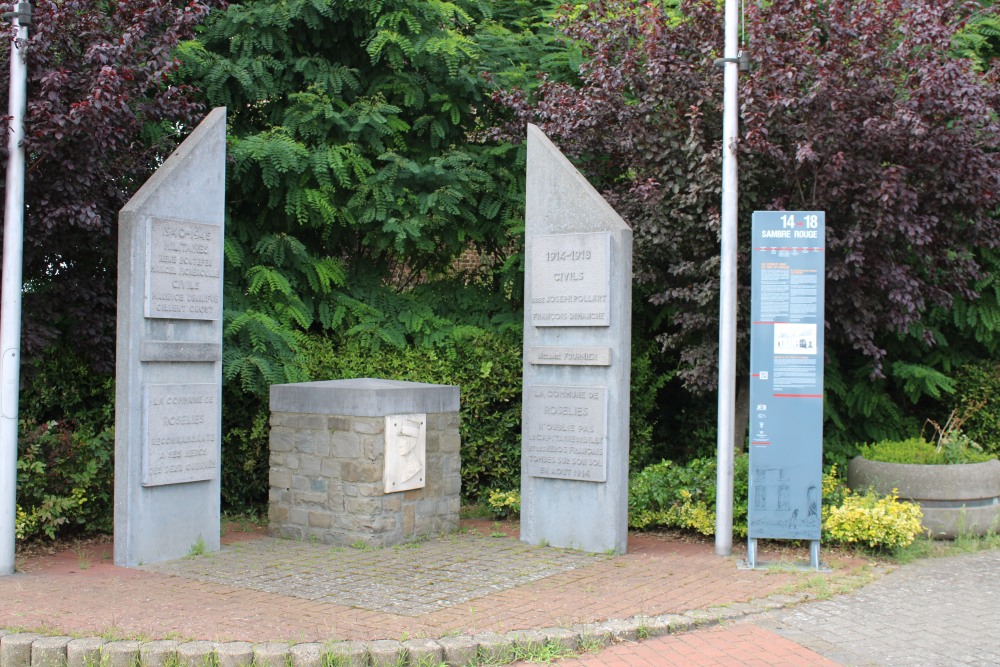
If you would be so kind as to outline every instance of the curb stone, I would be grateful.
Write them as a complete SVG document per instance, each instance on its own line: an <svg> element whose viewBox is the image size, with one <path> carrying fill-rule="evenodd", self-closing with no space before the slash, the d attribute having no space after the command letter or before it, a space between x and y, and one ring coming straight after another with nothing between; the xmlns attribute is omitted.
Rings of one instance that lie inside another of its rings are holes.
<svg viewBox="0 0 1000 667"><path fill-rule="evenodd" d="M254 653L252 644L248 642L225 642L217 645L215 653L218 663L218 667L250 667L253 662Z"/></svg>
<svg viewBox="0 0 1000 667"><path fill-rule="evenodd" d="M67 646L67 667L89 667L100 664L102 650L105 640L98 638L82 638L71 640Z"/></svg>
<svg viewBox="0 0 1000 667"><path fill-rule="evenodd" d="M323 645L319 643L312 642L293 645L290 649L291 663L291 667L322 667L323 663Z"/></svg>
<svg viewBox="0 0 1000 667"><path fill-rule="evenodd" d="M442 647L444 651L444 659L448 667L463 667L474 662L477 658L479 645L476 641L469 637L465 636L451 636L439 639L438 642Z"/></svg>
<svg viewBox="0 0 1000 667"><path fill-rule="evenodd" d="M178 663L181 667L210 667L214 661L214 654L216 646L215 642L201 641L192 641L181 644L176 650L176 655ZM279 667L286 667L284 663Z"/></svg>
<svg viewBox="0 0 1000 667"><path fill-rule="evenodd" d="M253 664L259 667L286 667L286 661L290 659L290 648L287 643L269 642L254 645L254 655Z"/></svg>
<svg viewBox="0 0 1000 667"><path fill-rule="evenodd" d="M33 633L14 633L4 636L0 641L0 667L20 667L30 665L31 657L31 647L34 641L43 637Z"/></svg>
<svg viewBox="0 0 1000 667"><path fill-rule="evenodd" d="M631 642L637 640L638 632L638 626L633 622L625 620L612 619L598 625L598 630L604 633L611 638L612 643Z"/></svg>
<svg viewBox="0 0 1000 667"><path fill-rule="evenodd" d="M367 643L359 641L346 641L331 644L327 646L326 652L330 659L331 667L368 667L368 662Z"/></svg>
<svg viewBox="0 0 1000 667"><path fill-rule="evenodd" d="M55 636L53 637L47 637L34 641L31 646L31 664L40 667L64 667L66 660L66 648L71 638L67 636Z"/></svg>
<svg viewBox="0 0 1000 667"><path fill-rule="evenodd" d="M485 632L474 635L473 639L478 645L478 650L477 655L480 660L489 664L497 663L502 664L509 662L513 654L513 642L507 638L494 632Z"/></svg>
<svg viewBox="0 0 1000 667"><path fill-rule="evenodd" d="M420 665L424 664L439 665L444 661L444 649L440 643L431 639L411 639L402 642L403 649L406 651L410 665Z"/></svg>
<svg viewBox="0 0 1000 667"><path fill-rule="evenodd" d="M103 667L133 667L137 664L141 664L141 642L137 641L113 641L105 643L101 647L101 657L100 664ZM4 665L4 667L13 667ZM19 667L28 667L24 665Z"/></svg>
<svg viewBox="0 0 1000 667"><path fill-rule="evenodd" d="M796 605L814 597L807 593L795 594L776 594L746 603L736 603L676 614L642 615L571 627L512 631L503 636L492 631L469 636L447 636L437 639L386 640L288 644L277 642L263 643L159 640L147 642L133 641L107 641L97 638L48 637L38 634L0 629L0 667L133 667L163 667L175 655L179 667L337 667L416 667L421 664L443 662L450 667L465 667L478 661L504 664L512 662L519 650L536 650L548 643L573 651L616 643L637 641L641 629L644 636L653 637L684 632L700 627Z"/></svg>
<svg viewBox="0 0 1000 667"><path fill-rule="evenodd" d="M171 661L177 658L177 649L181 642L174 640L160 640L158 641L153 641L143 644L140 650L140 658L141 664L145 667L164 667Z"/></svg>
<svg viewBox="0 0 1000 667"><path fill-rule="evenodd" d="M536 630L514 630L505 634L506 638L511 642L513 650L533 653L541 651L544 646L546 639L542 633Z"/></svg>
<svg viewBox="0 0 1000 667"><path fill-rule="evenodd" d="M577 652L580 645L580 637L578 633L566 628L546 628L539 631L545 638L546 642L564 651L573 652Z"/></svg>
<svg viewBox="0 0 1000 667"><path fill-rule="evenodd" d="M407 664L405 651L403 648L402 643L396 640L376 640L369 643L368 651L371 667L394 667Z"/></svg>
<svg viewBox="0 0 1000 667"><path fill-rule="evenodd" d="M580 644L587 650L595 646L603 647L608 645L612 639L610 633L601 629L597 624L581 624L572 626L572 630L578 634L580 638Z"/></svg>

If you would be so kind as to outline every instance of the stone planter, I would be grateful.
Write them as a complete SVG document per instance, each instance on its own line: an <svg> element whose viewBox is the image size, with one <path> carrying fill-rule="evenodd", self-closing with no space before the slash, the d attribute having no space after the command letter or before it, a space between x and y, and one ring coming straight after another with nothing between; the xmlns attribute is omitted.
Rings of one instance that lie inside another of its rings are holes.
<svg viewBox="0 0 1000 667"><path fill-rule="evenodd" d="M919 502L923 513L923 525L935 538L954 538L957 534L968 533L982 535L991 530L1000 530L1000 461L996 460L973 464L939 465L906 464L871 461L858 456L849 463L847 480L849 488L862 490L870 486L881 494L889 494L896 488L900 499Z"/></svg>

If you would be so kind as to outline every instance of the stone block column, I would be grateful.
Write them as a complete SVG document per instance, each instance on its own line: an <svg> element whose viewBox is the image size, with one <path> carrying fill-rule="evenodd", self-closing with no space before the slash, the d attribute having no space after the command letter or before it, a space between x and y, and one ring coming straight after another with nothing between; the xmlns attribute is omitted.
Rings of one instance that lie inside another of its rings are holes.
<svg viewBox="0 0 1000 667"><path fill-rule="evenodd" d="M276 385L271 387L269 523L272 536L314 540L327 544L348 545L359 542L381 547L455 531L459 526L460 490L459 387L376 379L356 379Z"/></svg>

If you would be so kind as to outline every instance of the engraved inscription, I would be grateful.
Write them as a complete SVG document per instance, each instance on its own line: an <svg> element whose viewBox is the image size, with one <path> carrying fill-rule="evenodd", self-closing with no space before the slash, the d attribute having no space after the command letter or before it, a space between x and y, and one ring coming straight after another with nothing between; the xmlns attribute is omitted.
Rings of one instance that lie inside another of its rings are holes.
<svg viewBox="0 0 1000 667"><path fill-rule="evenodd" d="M525 388L526 412L526 424L523 460L526 473L532 476L601 482L606 481L607 387L533 386Z"/></svg>
<svg viewBox="0 0 1000 667"><path fill-rule="evenodd" d="M528 348L527 355L528 362L533 365L567 365L590 366L609 366L611 362L611 347L577 347L533 346Z"/></svg>
<svg viewBox="0 0 1000 667"><path fill-rule="evenodd" d="M545 235L534 237L530 260L531 286L530 323L537 327L610 326L610 232Z"/></svg>
<svg viewBox="0 0 1000 667"><path fill-rule="evenodd" d="M144 401L146 424L143 446L143 459L142 486L156 486L214 479L217 474L220 446L218 426L217 384L156 384L144 386Z"/></svg>
<svg viewBox="0 0 1000 667"><path fill-rule="evenodd" d="M222 307L221 284L222 254L222 227L176 220L152 218L150 222L145 300L145 316L151 318L218 320L221 316Z"/></svg>

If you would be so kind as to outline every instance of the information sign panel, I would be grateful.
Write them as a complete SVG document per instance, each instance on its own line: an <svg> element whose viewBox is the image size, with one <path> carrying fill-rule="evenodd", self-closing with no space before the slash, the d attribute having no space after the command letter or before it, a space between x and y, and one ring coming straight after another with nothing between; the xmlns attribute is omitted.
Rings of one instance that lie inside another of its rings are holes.
<svg viewBox="0 0 1000 667"><path fill-rule="evenodd" d="M820 540L821 528L821 502L824 334L825 214L819 211L754 212L752 235L751 377L749 509L749 538Z"/></svg>

